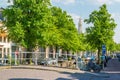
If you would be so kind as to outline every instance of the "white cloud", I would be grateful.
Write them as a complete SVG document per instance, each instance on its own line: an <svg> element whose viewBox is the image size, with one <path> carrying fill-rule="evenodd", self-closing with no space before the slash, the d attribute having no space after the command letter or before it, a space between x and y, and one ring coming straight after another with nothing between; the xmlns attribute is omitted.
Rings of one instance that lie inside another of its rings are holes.
<svg viewBox="0 0 120 80"><path fill-rule="evenodd" d="M120 2L120 0L115 0L113 1Z"/></svg>
<svg viewBox="0 0 120 80"><path fill-rule="evenodd" d="M53 2L61 3L66 5L67 4L72 4L78 2L81 4L85 4L86 2L91 3L97 5L108 4L109 5L120 2L120 0L50 0Z"/></svg>
<svg viewBox="0 0 120 80"><path fill-rule="evenodd" d="M71 4L75 3L76 0L50 0L53 2L61 3L67 5L67 4Z"/></svg>
<svg viewBox="0 0 120 80"><path fill-rule="evenodd" d="M112 4L112 1L110 0L96 0L98 3L102 4L106 3L104 4Z"/></svg>
<svg viewBox="0 0 120 80"><path fill-rule="evenodd" d="M64 3L65 4L75 3L75 0L65 0Z"/></svg>
<svg viewBox="0 0 120 80"><path fill-rule="evenodd" d="M12 1L12 0L10 1L12 2L8 3L8 0L0 0L0 7L5 7L13 4Z"/></svg>
<svg viewBox="0 0 120 80"><path fill-rule="evenodd" d="M113 38L116 43L120 43L120 36L119 33L120 35L119 29L120 31L120 27L117 27L115 30L115 34Z"/></svg>
<svg viewBox="0 0 120 80"><path fill-rule="evenodd" d="M112 12L111 17L115 19L116 22L119 22L120 20L120 13L113 13Z"/></svg>
<svg viewBox="0 0 120 80"><path fill-rule="evenodd" d="M112 4L112 1L110 0L87 0L89 1L93 4L99 5L106 4Z"/></svg>
<svg viewBox="0 0 120 80"><path fill-rule="evenodd" d="M73 13L69 13L69 15L71 15L73 19L77 20L81 17L78 15Z"/></svg>
<svg viewBox="0 0 120 80"><path fill-rule="evenodd" d="M117 22L117 26L116 26L114 38L115 42L120 43L120 34L119 36L120 32L120 22L119 24L120 18L120 13L112 13L112 18L114 18L115 22L116 24Z"/></svg>
<svg viewBox="0 0 120 80"><path fill-rule="evenodd" d="M100 5L105 4L111 5L112 4L120 2L120 0L87 0L93 3L94 4Z"/></svg>
<svg viewBox="0 0 120 80"><path fill-rule="evenodd" d="M81 4L79 5L85 5L87 3L84 1L80 1L76 2Z"/></svg>
<svg viewBox="0 0 120 80"><path fill-rule="evenodd" d="M78 23L80 16L76 14L72 13L69 13L69 16L70 14L73 19L77 29L78 26Z"/></svg>
<svg viewBox="0 0 120 80"><path fill-rule="evenodd" d="M50 0L53 2L57 2L58 3L62 0Z"/></svg>

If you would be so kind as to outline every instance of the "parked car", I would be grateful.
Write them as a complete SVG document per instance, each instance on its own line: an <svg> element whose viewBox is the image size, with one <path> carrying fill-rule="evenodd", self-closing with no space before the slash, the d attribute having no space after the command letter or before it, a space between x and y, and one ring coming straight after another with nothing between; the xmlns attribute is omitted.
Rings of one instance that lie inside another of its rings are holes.
<svg viewBox="0 0 120 80"><path fill-rule="evenodd" d="M120 58L120 54L117 54L117 58Z"/></svg>
<svg viewBox="0 0 120 80"><path fill-rule="evenodd" d="M0 63L0 66L6 66L10 64Z"/></svg>
<svg viewBox="0 0 120 80"><path fill-rule="evenodd" d="M46 59L42 59L41 61L38 61L38 65L50 65L57 64L57 59L49 58L44 58Z"/></svg>
<svg viewBox="0 0 120 80"><path fill-rule="evenodd" d="M4 64L0 63L0 67L1 66Z"/></svg>

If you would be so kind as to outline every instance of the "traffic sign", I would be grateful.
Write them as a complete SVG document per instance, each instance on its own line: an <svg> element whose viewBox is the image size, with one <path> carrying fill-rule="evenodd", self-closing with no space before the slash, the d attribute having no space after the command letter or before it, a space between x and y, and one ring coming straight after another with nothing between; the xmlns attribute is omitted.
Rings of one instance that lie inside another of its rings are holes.
<svg viewBox="0 0 120 80"><path fill-rule="evenodd" d="M102 55L104 56L106 53L106 46L104 45L102 45Z"/></svg>

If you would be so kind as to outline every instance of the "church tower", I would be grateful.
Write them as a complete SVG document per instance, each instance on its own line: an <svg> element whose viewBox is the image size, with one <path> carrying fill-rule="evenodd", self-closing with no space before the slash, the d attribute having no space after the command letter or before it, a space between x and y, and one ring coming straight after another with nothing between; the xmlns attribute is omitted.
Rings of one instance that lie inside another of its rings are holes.
<svg viewBox="0 0 120 80"><path fill-rule="evenodd" d="M78 27L78 32L79 34L82 33L82 20L83 19L79 18Z"/></svg>

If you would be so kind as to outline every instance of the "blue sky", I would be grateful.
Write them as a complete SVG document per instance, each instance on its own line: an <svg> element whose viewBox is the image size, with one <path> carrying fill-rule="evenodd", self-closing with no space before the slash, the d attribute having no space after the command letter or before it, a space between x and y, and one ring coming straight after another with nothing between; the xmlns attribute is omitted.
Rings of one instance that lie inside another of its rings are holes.
<svg viewBox="0 0 120 80"><path fill-rule="evenodd" d="M82 20L83 21L83 20L88 18L90 13L95 10L99 10L99 8L102 4L106 3L104 4L107 4L107 8L110 14L111 14L115 21L117 25L116 29L115 30L115 34L114 38L115 42L120 43L120 8L119 10L120 4L120 0L52 0L51 2L53 3L51 4L59 7L68 12L68 14L70 14L73 18L77 28L78 26L78 21L81 16ZM90 25L87 25L83 22L82 22L83 32L86 30L84 29Z"/></svg>
<svg viewBox="0 0 120 80"><path fill-rule="evenodd" d="M88 18L90 13L95 10L99 10L99 7L103 4L105 4L103 3L107 4L107 8L110 14L112 14L112 16L114 19L117 25L116 29L115 30L115 34L114 38L115 42L120 43L120 8L119 10L120 4L120 0L51 0L52 5L57 6L68 12L68 14L70 14L74 20L74 21L76 25L77 28L78 26L78 21L81 16L82 20L86 19L87 18ZM5 3L8 1L6 0L0 0L0 7L4 7L10 4L12 3L7 4L9 3ZM87 25L83 22L82 21L83 32L86 30L84 29L90 25Z"/></svg>

